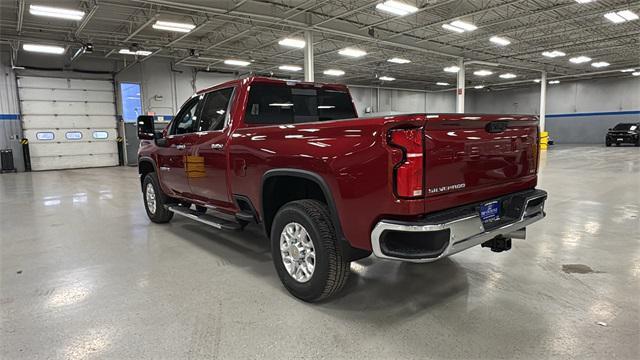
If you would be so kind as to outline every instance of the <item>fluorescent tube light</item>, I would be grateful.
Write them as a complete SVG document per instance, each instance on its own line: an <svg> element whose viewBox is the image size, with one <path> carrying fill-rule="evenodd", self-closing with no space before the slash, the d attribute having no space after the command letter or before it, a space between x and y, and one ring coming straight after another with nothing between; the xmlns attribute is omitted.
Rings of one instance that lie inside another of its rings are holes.
<svg viewBox="0 0 640 360"><path fill-rule="evenodd" d="M636 71L638 72L633 72L632 75L635 76L640 76L640 71Z"/></svg>
<svg viewBox="0 0 640 360"><path fill-rule="evenodd" d="M591 64L592 66L597 68L606 67L610 65L610 63L601 61L602 62L595 62Z"/></svg>
<svg viewBox="0 0 640 360"><path fill-rule="evenodd" d="M490 41L498 45L502 46L506 46L510 44L511 42L511 41L505 38L497 36L494 36L490 38Z"/></svg>
<svg viewBox="0 0 640 360"><path fill-rule="evenodd" d="M582 4L587 3L589 3L595 0L574 0L578 3Z"/></svg>
<svg viewBox="0 0 640 360"><path fill-rule="evenodd" d="M569 61L576 64L582 64L580 63L590 62L592 59L586 56L578 56L576 57L570 58Z"/></svg>
<svg viewBox="0 0 640 360"><path fill-rule="evenodd" d="M388 59L387 61L392 63L401 64L406 64L411 62L410 60L401 58L393 57L395 58Z"/></svg>
<svg viewBox="0 0 640 360"><path fill-rule="evenodd" d="M478 85L474 86L474 89L482 89L486 86L482 85Z"/></svg>
<svg viewBox="0 0 640 360"><path fill-rule="evenodd" d="M85 13L84 11L53 7L39 5L35 5L31 4L29 8L29 13L33 15L50 17L66 19L73 20L80 20L84 17Z"/></svg>
<svg viewBox="0 0 640 360"><path fill-rule="evenodd" d="M551 58L560 57L566 56L566 53L556 50L552 50L554 51L546 51L542 53L543 56Z"/></svg>
<svg viewBox="0 0 640 360"><path fill-rule="evenodd" d="M477 76L488 76L493 74L494 73L488 70L478 70L473 73L473 74Z"/></svg>
<svg viewBox="0 0 640 360"><path fill-rule="evenodd" d="M550 84L559 84L560 82L560 80L552 80L547 82Z"/></svg>
<svg viewBox="0 0 640 360"><path fill-rule="evenodd" d="M629 72L633 72L636 70L633 68L628 68L630 69L627 69L619 70L624 73Z"/></svg>
<svg viewBox="0 0 640 360"><path fill-rule="evenodd" d="M340 55L352 57L357 58L357 57L361 57L367 54L365 51L359 49L351 48L347 48L349 47L341 49L338 53L340 54Z"/></svg>
<svg viewBox="0 0 640 360"><path fill-rule="evenodd" d="M446 67L443 69L445 72L456 73L461 69L457 66L448 66L450 67Z"/></svg>
<svg viewBox="0 0 640 360"><path fill-rule="evenodd" d="M384 81L392 81L397 80L393 77L386 76L382 76L378 78L379 80Z"/></svg>
<svg viewBox="0 0 640 360"><path fill-rule="evenodd" d="M515 78L518 76L512 73L506 73L504 74L499 75L499 77L505 79L510 79Z"/></svg>
<svg viewBox="0 0 640 360"><path fill-rule="evenodd" d="M128 55L147 56L151 54L153 52L142 50L132 51L128 49L122 49L118 52L121 54Z"/></svg>
<svg viewBox="0 0 640 360"><path fill-rule="evenodd" d="M465 30L461 28L456 27L449 24L443 24L442 27L443 28L447 30L452 31L459 33L461 33L465 32Z"/></svg>
<svg viewBox="0 0 640 360"><path fill-rule="evenodd" d="M449 86L450 84L446 82L436 82L436 85L443 86Z"/></svg>
<svg viewBox="0 0 640 360"><path fill-rule="evenodd" d="M631 21L636 20L640 17L638 15L633 12L629 10L625 10L621 11L618 11L617 14L618 15L625 19L627 21Z"/></svg>
<svg viewBox="0 0 640 360"><path fill-rule="evenodd" d="M605 14L604 17L610 21L617 24L618 23L622 23L626 21L623 17L614 12L610 12Z"/></svg>
<svg viewBox="0 0 640 360"><path fill-rule="evenodd" d="M326 75L335 76L341 76L345 74L345 72L341 70L335 69L329 69L322 72Z"/></svg>
<svg viewBox="0 0 640 360"><path fill-rule="evenodd" d="M407 4L399 1L389 0L382 3L377 4L376 7L379 10L401 16L404 16L418 11L418 8L412 5Z"/></svg>
<svg viewBox="0 0 640 360"><path fill-rule="evenodd" d="M452 22L449 24L455 27L460 28L466 31L473 31L477 29L477 26L474 25L470 23L464 22L466 21L457 20Z"/></svg>
<svg viewBox="0 0 640 360"><path fill-rule="evenodd" d="M302 67L293 65L281 65L283 66L279 66L280 71L281 70L290 71L298 71L302 70Z"/></svg>
<svg viewBox="0 0 640 360"><path fill-rule="evenodd" d="M195 24L180 23L164 21L159 20L151 26L155 29L176 32L181 32L185 33L189 32L195 28Z"/></svg>
<svg viewBox="0 0 640 360"><path fill-rule="evenodd" d="M224 60L224 64L228 65L237 66L247 66L251 63L249 61L230 59L226 59L228 60Z"/></svg>
<svg viewBox="0 0 640 360"><path fill-rule="evenodd" d="M292 38L286 38L279 41L278 44L284 46L298 48L304 48L306 44L304 40Z"/></svg>
<svg viewBox="0 0 640 360"><path fill-rule="evenodd" d="M538 83L542 82L541 81L541 79L534 79L533 82Z"/></svg>
<svg viewBox="0 0 640 360"><path fill-rule="evenodd" d="M23 50L31 52L35 52L59 55L65 53L65 48L58 46L45 45L31 44L23 44Z"/></svg>

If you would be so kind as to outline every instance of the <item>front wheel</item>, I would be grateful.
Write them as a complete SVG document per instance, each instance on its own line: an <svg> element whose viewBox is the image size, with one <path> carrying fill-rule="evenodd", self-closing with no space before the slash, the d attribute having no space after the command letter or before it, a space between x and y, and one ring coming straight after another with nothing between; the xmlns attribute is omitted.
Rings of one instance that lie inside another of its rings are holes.
<svg viewBox="0 0 640 360"><path fill-rule="evenodd" d="M143 182L143 195L145 207L148 216L151 221L157 223L165 223L170 221L173 216L173 212L167 210L165 206L168 198L162 191L159 185L158 179L155 173L152 172L146 175Z"/></svg>
<svg viewBox="0 0 640 360"><path fill-rule="evenodd" d="M326 205L315 200L298 200L286 204L276 213L271 232L271 245L274 264L279 277L287 290L293 295L307 302L316 302L327 298L339 292L346 283L350 270L350 262L345 248L338 243L337 236Z"/></svg>

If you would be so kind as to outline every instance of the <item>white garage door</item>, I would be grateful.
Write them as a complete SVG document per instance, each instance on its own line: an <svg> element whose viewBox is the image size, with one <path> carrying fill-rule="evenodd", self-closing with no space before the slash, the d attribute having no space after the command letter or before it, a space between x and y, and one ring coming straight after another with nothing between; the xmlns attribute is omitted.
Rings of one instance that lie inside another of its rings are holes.
<svg viewBox="0 0 640 360"><path fill-rule="evenodd" d="M29 141L32 170L42 170L113 166L118 164L116 123L113 82L106 80L94 80L22 76L18 80L24 135Z"/></svg>

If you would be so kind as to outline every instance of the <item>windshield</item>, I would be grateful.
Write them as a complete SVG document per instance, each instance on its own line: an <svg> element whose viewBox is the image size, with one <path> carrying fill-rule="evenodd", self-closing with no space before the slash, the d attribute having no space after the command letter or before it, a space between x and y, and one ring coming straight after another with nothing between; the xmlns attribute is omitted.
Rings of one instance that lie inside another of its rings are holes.
<svg viewBox="0 0 640 360"><path fill-rule="evenodd" d="M248 101L245 116L245 122L251 124L285 124L335 120L356 118L357 114L348 92L324 89L295 87L282 84L254 84L250 88Z"/></svg>
<svg viewBox="0 0 640 360"><path fill-rule="evenodd" d="M637 125L633 124L626 124L622 123L624 124L619 124L614 127L614 130L629 131L633 131L637 129Z"/></svg>

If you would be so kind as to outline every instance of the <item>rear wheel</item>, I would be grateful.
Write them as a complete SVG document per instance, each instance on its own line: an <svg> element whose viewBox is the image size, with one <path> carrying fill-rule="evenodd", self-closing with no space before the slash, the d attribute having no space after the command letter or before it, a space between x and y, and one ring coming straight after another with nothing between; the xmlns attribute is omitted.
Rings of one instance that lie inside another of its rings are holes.
<svg viewBox="0 0 640 360"><path fill-rule="evenodd" d="M323 300L339 292L345 284L350 271L350 261L344 247L340 246L326 205L315 200L300 200L285 204L278 212L275 217L271 233L271 244L274 263L277 273L286 289L293 295L305 301L314 302Z"/></svg>
<svg viewBox="0 0 640 360"><path fill-rule="evenodd" d="M146 175L143 182L143 195L146 211L149 218L152 222L159 223L165 223L170 221L173 216L173 212L167 210L165 206L168 202L168 198L161 190L156 174L152 172Z"/></svg>

